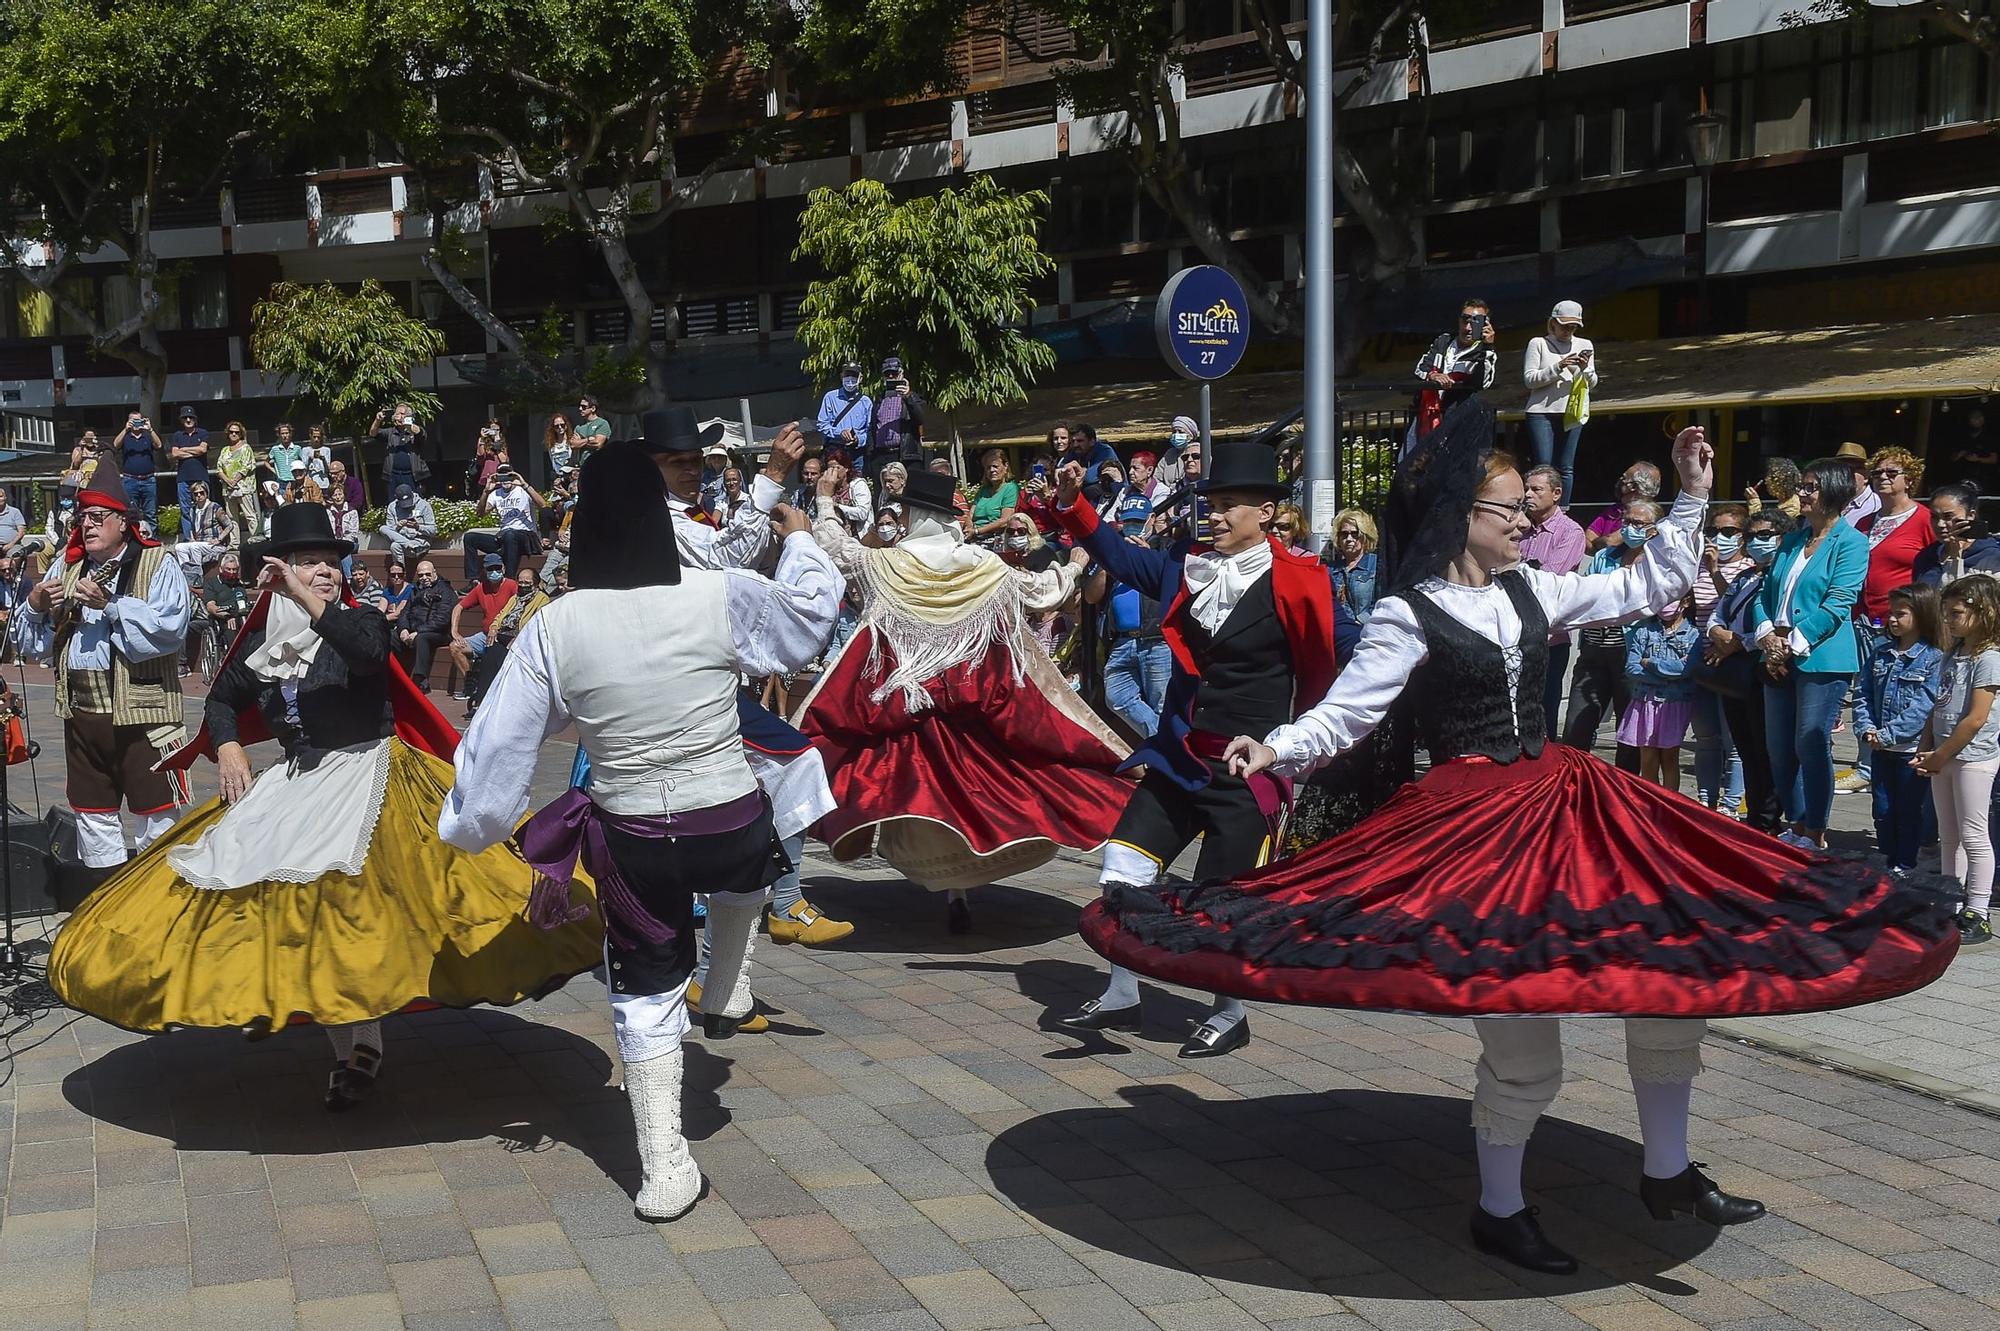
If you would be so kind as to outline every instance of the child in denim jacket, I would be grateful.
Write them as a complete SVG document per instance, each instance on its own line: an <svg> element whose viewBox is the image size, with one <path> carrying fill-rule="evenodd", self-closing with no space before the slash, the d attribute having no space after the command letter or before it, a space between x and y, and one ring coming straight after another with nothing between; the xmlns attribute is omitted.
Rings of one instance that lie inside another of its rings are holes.
<svg viewBox="0 0 2000 1331"><path fill-rule="evenodd" d="M1864 662L1856 691L1854 717L1856 736L1873 750L1872 800L1878 847L1893 874L1905 874L1915 865L1922 838L1927 779L1909 767L1927 721L1938 701L1946 655L1940 646L1939 595L1935 586L1914 582L1890 593L1888 613L1883 625L1889 637Z"/></svg>
<svg viewBox="0 0 2000 1331"><path fill-rule="evenodd" d="M1688 677L1688 667L1701 638L1688 613L1688 603L1671 604L1655 616L1626 627L1626 680L1631 699L1619 720L1617 742L1638 748L1641 778L1678 790L1680 747L1689 729L1696 686Z"/></svg>

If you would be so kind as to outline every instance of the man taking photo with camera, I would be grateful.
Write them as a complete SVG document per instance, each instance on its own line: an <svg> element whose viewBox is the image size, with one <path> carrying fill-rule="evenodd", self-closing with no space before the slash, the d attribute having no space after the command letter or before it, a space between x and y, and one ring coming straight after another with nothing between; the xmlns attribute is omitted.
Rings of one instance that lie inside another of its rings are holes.
<svg viewBox="0 0 2000 1331"><path fill-rule="evenodd" d="M1494 349L1496 333L1487 303L1481 298L1463 300L1454 330L1439 335L1416 364L1414 375L1419 384L1411 406L1411 423L1402 452L1406 456L1417 440L1434 429L1445 413L1461 399L1494 386L1497 364Z"/></svg>

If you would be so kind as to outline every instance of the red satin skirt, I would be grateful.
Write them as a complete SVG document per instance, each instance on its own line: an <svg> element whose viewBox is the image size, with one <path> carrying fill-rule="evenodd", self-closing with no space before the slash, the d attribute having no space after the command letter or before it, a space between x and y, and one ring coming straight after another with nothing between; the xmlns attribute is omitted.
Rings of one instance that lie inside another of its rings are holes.
<svg viewBox="0 0 2000 1331"><path fill-rule="evenodd" d="M867 854L877 827L899 819L922 819L951 829L980 857L1032 842L1088 851L1106 841L1133 789L1130 781L1114 772L1127 755L1060 708L1044 691L1044 686L1065 687L1045 659L1014 680L1005 648L995 648L979 661L951 670L926 684L930 707L912 714L897 691L872 701L879 675L867 671L874 631L865 625L848 644L796 723L822 755L837 808L813 828L839 861ZM884 671L892 650L883 645Z"/></svg>
<svg viewBox="0 0 2000 1331"><path fill-rule="evenodd" d="M1448 1015L1551 1014L1710 1017L1790 1013L1855 1005L1919 989L1942 973L1958 949L1952 884L1895 880L1865 864L1802 852L1567 746L1550 744L1541 756L1504 764L1465 758L1440 765L1352 829L1296 857L1238 880L1191 886L1120 887L1084 912L1083 936L1108 959L1164 981L1248 999Z"/></svg>

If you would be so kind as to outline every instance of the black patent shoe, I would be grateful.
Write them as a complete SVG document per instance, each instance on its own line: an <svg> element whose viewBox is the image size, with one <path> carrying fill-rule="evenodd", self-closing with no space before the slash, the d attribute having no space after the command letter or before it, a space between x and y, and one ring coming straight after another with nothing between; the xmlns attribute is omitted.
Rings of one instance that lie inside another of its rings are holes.
<svg viewBox="0 0 2000 1331"><path fill-rule="evenodd" d="M1243 1048L1250 1042L1249 1024L1246 1014L1224 1030L1219 1030L1212 1019L1206 1020L1193 1031L1177 1052L1180 1059L1195 1059L1221 1056Z"/></svg>
<svg viewBox="0 0 2000 1331"><path fill-rule="evenodd" d="M1718 1227L1748 1222L1765 1215L1762 1202L1725 1193L1701 1171L1701 1165L1692 1163L1682 1173L1670 1179L1659 1179L1642 1175L1640 1193L1642 1201L1655 1220L1671 1220L1676 1213L1687 1213L1702 1221Z"/></svg>
<svg viewBox="0 0 2000 1331"><path fill-rule="evenodd" d="M968 934L972 928L972 919L968 903L963 900L955 898L948 901L947 924L949 933L956 935Z"/></svg>
<svg viewBox="0 0 2000 1331"><path fill-rule="evenodd" d="M1093 999L1074 1012L1058 1019L1057 1025L1070 1031L1089 1032L1113 1030L1137 1033L1141 1027L1141 1005L1137 1003L1117 1008L1107 1008L1099 1000Z"/></svg>
<svg viewBox="0 0 2000 1331"><path fill-rule="evenodd" d="M1573 1275L1578 1269L1577 1259L1548 1241L1537 1220L1538 1208L1527 1207L1509 1217L1495 1217L1476 1204L1469 1225L1475 1247L1480 1251L1531 1271L1554 1275Z"/></svg>
<svg viewBox="0 0 2000 1331"><path fill-rule="evenodd" d="M372 1091L381 1069L382 1053L370 1045L356 1044L347 1062L336 1066L330 1075L323 1103L328 1112L344 1112L363 1102Z"/></svg>

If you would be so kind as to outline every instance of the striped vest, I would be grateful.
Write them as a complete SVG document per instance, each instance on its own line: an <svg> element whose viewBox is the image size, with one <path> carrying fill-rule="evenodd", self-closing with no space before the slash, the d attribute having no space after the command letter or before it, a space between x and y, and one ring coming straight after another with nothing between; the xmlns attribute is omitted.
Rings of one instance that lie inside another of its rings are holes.
<svg viewBox="0 0 2000 1331"><path fill-rule="evenodd" d="M114 725L178 726L184 723L179 679L180 648L159 657L135 663L114 648L110 672L73 670L66 659L73 628L55 634L56 714L66 721L78 711L110 712ZM143 595L164 565L180 577L179 566L171 564L164 545L141 549L137 560L122 566L116 595ZM72 596L86 569L81 563L64 568L62 587ZM108 707L105 683L108 677Z"/></svg>

